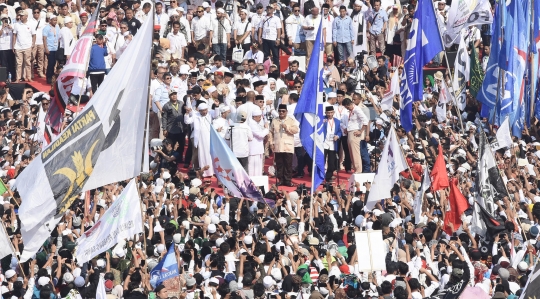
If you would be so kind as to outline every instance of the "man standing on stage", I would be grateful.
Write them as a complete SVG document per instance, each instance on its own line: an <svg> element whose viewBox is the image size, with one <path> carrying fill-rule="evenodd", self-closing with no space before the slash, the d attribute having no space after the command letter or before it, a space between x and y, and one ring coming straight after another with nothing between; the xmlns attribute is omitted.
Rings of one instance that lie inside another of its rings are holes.
<svg viewBox="0 0 540 299"><path fill-rule="evenodd" d="M292 174L292 161L294 150L294 136L299 130L296 120L287 115L287 105L281 103L278 108L278 112L279 118L274 120L271 124L270 129L270 137L269 139L270 147L275 154L276 176L279 180L279 185L291 187L295 185L291 182Z"/></svg>
<svg viewBox="0 0 540 299"><path fill-rule="evenodd" d="M327 183L331 183L332 181L333 172L338 169L338 150L339 140L342 135L340 125L340 120L334 117L334 106L326 106L325 111L326 119L324 120L322 129L324 136L324 151L325 159L327 162L327 166L325 179Z"/></svg>

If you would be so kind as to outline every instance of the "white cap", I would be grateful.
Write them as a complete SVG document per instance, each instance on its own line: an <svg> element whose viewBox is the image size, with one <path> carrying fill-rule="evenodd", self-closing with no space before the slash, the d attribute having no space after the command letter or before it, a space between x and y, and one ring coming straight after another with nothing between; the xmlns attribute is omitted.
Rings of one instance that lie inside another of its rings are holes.
<svg viewBox="0 0 540 299"><path fill-rule="evenodd" d="M179 73L182 75L188 75L191 73L189 72L190 68L189 65L185 64L180 66Z"/></svg>
<svg viewBox="0 0 540 299"><path fill-rule="evenodd" d="M209 233L213 234L214 233L216 232L217 228L215 224L211 223L212 224L209 224L207 229Z"/></svg>
<svg viewBox="0 0 540 299"><path fill-rule="evenodd" d="M276 283L272 277L270 276L265 276L263 280L263 284L265 288L270 288L276 284Z"/></svg>
<svg viewBox="0 0 540 299"><path fill-rule="evenodd" d="M69 17L65 17L63 21L64 25L68 23L73 22L72 18L68 16Z"/></svg>
<svg viewBox="0 0 540 299"><path fill-rule="evenodd" d="M163 244L158 244L156 248L156 250L160 255L164 250L165 252L165 245Z"/></svg>
<svg viewBox="0 0 540 299"><path fill-rule="evenodd" d="M166 171L163 173L163 179L170 179L171 177L171 176L170 172Z"/></svg>
<svg viewBox="0 0 540 299"><path fill-rule="evenodd" d="M208 8L211 6L207 3L209 2L203 2L202 5L203 8Z"/></svg>
<svg viewBox="0 0 540 299"><path fill-rule="evenodd" d="M256 110L252 112L252 116L260 116L262 115L262 111L258 109L256 109Z"/></svg>
<svg viewBox="0 0 540 299"><path fill-rule="evenodd" d="M201 185L202 185L202 181L200 179L196 178L197 179L193 179L191 182L191 186L193 187L197 187Z"/></svg>
<svg viewBox="0 0 540 299"><path fill-rule="evenodd" d="M217 13L225 13L225 12L223 8L218 8L217 11Z"/></svg>
<svg viewBox="0 0 540 299"><path fill-rule="evenodd" d="M266 236L269 242L270 240L270 242L274 241L276 233L274 232L276 231L271 230L267 232L266 235Z"/></svg>
<svg viewBox="0 0 540 299"><path fill-rule="evenodd" d="M243 242L248 245L251 245L253 241L253 237L250 235L246 236L245 235Z"/></svg>
<svg viewBox="0 0 540 299"><path fill-rule="evenodd" d="M201 103L200 105L199 103L198 110L206 110L208 109L208 105L205 103Z"/></svg>
<svg viewBox="0 0 540 299"><path fill-rule="evenodd" d="M327 94L328 98L333 98L337 97L337 94L335 92L331 92Z"/></svg>
<svg viewBox="0 0 540 299"><path fill-rule="evenodd" d="M207 93L210 94L214 92L215 91L217 91L217 88L215 86L211 86L205 91L209 92Z"/></svg>
<svg viewBox="0 0 540 299"><path fill-rule="evenodd" d="M10 269L11 270L7 270L5 273L6 280L7 279L9 279L13 277L16 273L14 270Z"/></svg>
<svg viewBox="0 0 540 299"><path fill-rule="evenodd" d="M43 286L47 285L50 281L50 278L46 277L47 276L43 276L38 279L38 285Z"/></svg>
<svg viewBox="0 0 540 299"><path fill-rule="evenodd" d="M372 211L375 216L380 216L382 213L382 211L378 209L375 209Z"/></svg>

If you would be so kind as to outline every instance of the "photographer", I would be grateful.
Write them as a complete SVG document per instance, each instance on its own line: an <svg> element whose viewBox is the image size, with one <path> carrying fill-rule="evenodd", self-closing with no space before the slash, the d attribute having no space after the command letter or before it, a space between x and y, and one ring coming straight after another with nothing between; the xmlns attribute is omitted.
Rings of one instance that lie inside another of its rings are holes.
<svg viewBox="0 0 540 299"><path fill-rule="evenodd" d="M172 141L169 139L164 139L162 145L151 149L156 153L159 154L160 162L160 169L162 168L169 169L170 173L176 173L177 165L178 162L181 158L180 154L173 147Z"/></svg>
<svg viewBox="0 0 540 299"><path fill-rule="evenodd" d="M388 70L385 64L386 60L385 56L380 56L378 58L377 57L378 67L371 69L368 73L366 77L369 83L368 82L368 87L371 91L372 90L377 86L383 86L386 90L386 82L387 78Z"/></svg>

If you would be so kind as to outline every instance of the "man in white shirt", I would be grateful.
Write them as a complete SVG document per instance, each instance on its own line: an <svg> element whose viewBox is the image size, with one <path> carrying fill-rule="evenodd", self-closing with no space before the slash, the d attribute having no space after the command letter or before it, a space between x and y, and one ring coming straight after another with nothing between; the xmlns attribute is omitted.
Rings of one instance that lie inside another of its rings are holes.
<svg viewBox="0 0 540 299"><path fill-rule="evenodd" d="M259 26L263 18L266 14L264 11L264 6L260 3L256 5L256 12L251 14L251 21L253 25L252 36L252 40L261 42L258 38L258 32Z"/></svg>
<svg viewBox="0 0 540 299"><path fill-rule="evenodd" d="M286 32L288 36L289 45L297 49L305 49L305 38L304 31L302 25L304 22L304 16L300 12L300 5L296 3L293 5L292 10L293 14L290 15L285 21Z"/></svg>
<svg viewBox="0 0 540 299"><path fill-rule="evenodd" d="M211 26L209 18L205 16L203 7L199 6L195 11L195 16L192 20L191 29L192 40L196 49L201 42L206 47L205 52L208 50L208 33Z"/></svg>
<svg viewBox="0 0 540 299"><path fill-rule="evenodd" d="M252 112L252 118L249 123L253 135L253 139L249 143L248 172L249 176L261 176L263 172L264 160L264 141L265 137L269 134L268 125L262 118L262 111L259 109Z"/></svg>
<svg viewBox="0 0 540 299"><path fill-rule="evenodd" d="M311 9L312 14L306 17L303 24L303 28L306 36L306 49L307 47L306 56L306 65L309 65L309 60L312 52L319 27L321 23L321 16L319 13L319 8L315 7ZM323 22L322 35L322 41L323 45L326 44L326 26Z"/></svg>
<svg viewBox="0 0 540 299"><path fill-rule="evenodd" d="M246 122L247 117L247 113L243 111L237 114L237 122L230 126L229 132L226 134L225 139L229 140L231 149L246 172L248 172L248 160L250 153L250 149L249 144L253 139L253 134L250 126Z"/></svg>
<svg viewBox="0 0 540 299"><path fill-rule="evenodd" d="M253 43L250 50L245 53L244 57L245 61L246 59L248 60L252 59L256 61L254 62L257 64L262 64L264 61L264 53L263 53L259 50L259 46L258 42L253 42Z"/></svg>
<svg viewBox="0 0 540 299"><path fill-rule="evenodd" d="M161 2L156 2L155 5L155 10L156 12L154 18L154 25L159 25L161 26L159 34L160 34L160 37L163 37L169 21L169 15L164 12L163 11L163 3Z"/></svg>
<svg viewBox="0 0 540 299"><path fill-rule="evenodd" d="M347 108L348 112L348 117L344 115L344 118L347 118L347 130L349 151L353 166L356 174L362 173L362 161L360 151L360 141L370 137L367 135L369 120L360 107L356 106L349 98L343 100L343 105Z"/></svg>
<svg viewBox="0 0 540 299"><path fill-rule="evenodd" d="M10 23L8 14L2 14L0 17L1 21L0 36L0 65L5 66L8 72L14 77L16 73L16 63L12 45L13 29L12 25Z"/></svg>
<svg viewBox="0 0 540 299"><path fill-rule="evenodd" d="M18 14L21 20L13 25L13 37L12 41L17 63L17 77L15 82L21 82L23 78L27 81L32 81L32 47L35 43L36 34L34 29L28 21L28 12L22 9ZM23 77L23 70L24 70L24 76L26 77Z"/></svg>
<svg viewBox="0 0 540 299"><path fill-rule="evenodd" d="M43 78L45 77L44 70L44 57L45 59L44 51L44 47L43 43L42 32L43 28L47 25L44 18L42 19L40 16L41 11L37 8L32 9L32 16L29 21L35 29L36 33L36 40L35 44L32 48L32 59L37 62L37 69L39 77Z"/></svg>
<svg viewBox="0 0 540 299"><path fill-rule="evenodd" d="M226 57L226 53L228 48L230 48L230 43L231 25L229 21L225 16L225 12L223 8L218 8L216 12L216 18L212 20L210 31L210 41L212 45L213 52L223 57Z"/></svg>
<svg viewBox="0 0 540 299"><path fill-rule="evenodd" d="M252 24L247 17L248 11L244 9L239 12L240 17L240 21L235 24L233 36L234 36L235 44L240 45L246 54L250 49L251 42Z"/></svg>
<svg viewBox="0 0 540 299"><path fill-rule="evenodd" d="M281 40L284 36L282 32L282 25L281 21L278 17L274 15L274 8L271 6L267 6L266 11L267 15L261 20L258 31L259 41L262 41L264 55L269 57L272 56L273 63L279 68L280 63L279 60L279 44Z"/></svg>
<svg viewBox="0 0 540 299"><path fill-rule="evenodd" d="M180 22L175 20L172 24L173 31L169 33L168 32L167 38L170 42L170 46L169 51L172 53L178 53L180 54L179 58L182 59L184 56L184 49L187 45L187 42L184 35L180 31Z"/></svg>

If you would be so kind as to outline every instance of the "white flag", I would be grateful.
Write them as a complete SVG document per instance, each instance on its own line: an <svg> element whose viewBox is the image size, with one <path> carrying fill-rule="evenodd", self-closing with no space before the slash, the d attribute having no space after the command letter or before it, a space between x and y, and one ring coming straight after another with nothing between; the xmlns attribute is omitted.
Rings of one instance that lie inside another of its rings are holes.
<svg viewBox="0 0 540 299"><path fill-rule="evenodd" d="M418 190L415 196L414 204L415 224L418 224L420 220L422 209L423 198L426 191L427 191L431 184L431 180L430 175L427 166L424 171L424 176L421 188L422 189Z"/></svg>
<svg viewBox="0 0 540 299"><path fill-rule="evenodd" d="M448 12L448 18L446 30L443 34L443 41L446 47L451 47L455 40L460 37L462 28L483 24L489 24L493 23L493 16L491 13L491 6L488 0L454 0Z"/></svg>
<svg viewBox="0 0 540 299"><path fill-rule="evenodd" d="M400 87L399 85L400 83L398 71L396 70L391 76L391 80L390 89L384 94L382 100L381 98L380 106L383 111L388 110L392 110L393 100L395 95L400 94Z"/></svg>
<svg viewBox="0 0 540 299"><path fill-rule="evenodd" d="M395 133L394 127L391 127L388 138L385 143L380 162L372 184L366 205L367 209L372 209L379 200L392 197L390 191L394 186L395 182L399 180L399 173L407 169L407 163L401 151L400 146Z"/></svg>
<svg viewBox="0 0 540 299"><path fill-rule="evenodd" d="M11 254L14 254L13 247L11 241L8 236L4 227L0 228L0 259L1 259Z"/></svg>
<svg viewBox="0 0 540 299"><path fill-rule="evenodd" d="M89 260L112 247L117 243L123 240L139 233L143 231L142 216L140 206L140 199L138 194L136 181L133 178L120 195L92 228L87 231L77 240L78 248L76 252L77 262L81 264Z"/></svg>
<svg viewBox="0 0 540 299"><path fill-rule="evenodd" d="M95 299L107 299L106 289L105 287L104 280L103 276L100 276L98 284L96 291L96 295Z"/></svg>
<svg viewBox="0 0 540 299"><path fill-rule="evenodd" d="M152 40L153 21L149 20L143 24L140 30L85 108L61 134L58 138L47 147L18 177L16 187L22 197L22 204L19 213L22 224L21 233L26 243L21 259L21 263L33 256L45 241L61 218L81 192L112 183L132 178L140 174L143 162L143 137L148 101L148 87L151 58L150 56Z"/></svg>
<svg viewBox="0 0 540 299"><path fill-rule="evenodd" d="M470 59L464 39L461 37L459 46L455 61L455 69L453 79L453 90L455 97L455 101L458 108L462 111L465 109L466 103L466 87L469 80L470 74Z"/></svg>
<svg viewBox="0 0 540 299"><path fill-rule="evenodd" d="M493 150L497 150L504 147L511 147L513 143L512 140L510 132L509 122L509 118L507 116L499 128L496 133L497 142L498 146Z"/></svg>

